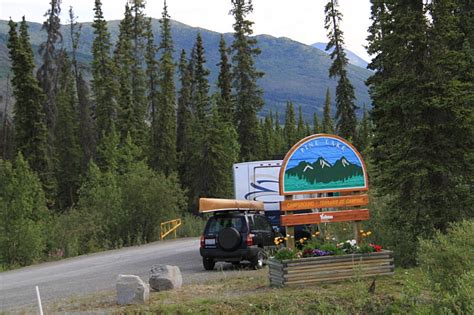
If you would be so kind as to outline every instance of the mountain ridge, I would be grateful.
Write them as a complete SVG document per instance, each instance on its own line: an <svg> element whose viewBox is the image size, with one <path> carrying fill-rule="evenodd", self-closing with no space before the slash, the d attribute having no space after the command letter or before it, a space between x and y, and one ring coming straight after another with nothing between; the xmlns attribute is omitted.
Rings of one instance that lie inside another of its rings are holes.
<svg viewBox="0 0 474 315"><path fill-rule="evenodd" d="M337 80L328 78L328 71L331 61L327 54L312 47L284 37L278 38L268 35L257 35L258 46L263 53L256 58L256 68L266 74L258 82L264 91L265 106L259 115L264 116L271 111L280 113L281 119L285 111L287 101L292 101L296 107L301 106L305 120L312 123L312 112L316 112L321 118L326 90L329 86L332 96L332 113L335 114L334 101L334 96ZM178 60L181 49L185 49L188 56L195 41L197 32L201 33L206 54L207 66L211 72L209 79L211 90L215 92L218 72L217 64L219 60L218 45L221 33L207 30L203 28L194 27L172 20L171 27L175 50L174 59ZM357 99L356 103L361 109L363 104L371 105L370 98L364 82L371 75L371 71L349 64L348 69L349 77L354 85ZM8 21L0 20L0 94L4 94L6 85L6 79L9 69L8 49L6 47L8 28ZM82 24L81 44L78 50L78 58L88 69L88 65L92 59L91 47L94 36L91 22ZM35 52L35 60L39 65L38 47L41 42L45 40L46 34L42 32L40 23L28 22L31 41ZM118 37L119 20L108 21L108 26L113 42ZM152 19L152 28L155 35L155 42L159 42L159 23L158 19ZM64 44L67 50L69 46L68 26L63 24ZM228 47L233 40L233 33L223 33Z"/></svg>

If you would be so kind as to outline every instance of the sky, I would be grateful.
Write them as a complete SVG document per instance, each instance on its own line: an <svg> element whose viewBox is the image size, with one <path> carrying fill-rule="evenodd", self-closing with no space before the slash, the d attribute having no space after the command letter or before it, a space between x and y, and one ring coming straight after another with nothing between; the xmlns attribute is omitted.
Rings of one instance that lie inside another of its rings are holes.
<svg viewBox="0 0 474 315"><path fill-rule="evenodd" d="M254 12L247 17L254 22L253 29L255 35L266 34L278 37L287 37L305 44L312 44L318 42L327 42L327 33L324 27L324 6L328 0L253 0ZM228 14L231 8L231 0L167 0L168 10L171 19L178 21L191 26L198 27L218 32L232 32L233 17ZM346 48L354 52L366 61L371 60L365 50L367 29L370 24L370 0L339 0L339 9L343 16L342 28L344 35ZM40 23L44 21L44 13L49 9L49 0L0 0L0 20L8 20L10 17L17 22L24 14L27 20ZM67 23L69 7L72 6L79 22L89 22L93 20L93 13L94 0L63 0L61 5L62 11L62 23ZM117 20L122 19L126 0L102 0L104 16L107 20ZM148 0L146 4L146 13L148 17L160 18L163 7L163 0Z"/></svg>

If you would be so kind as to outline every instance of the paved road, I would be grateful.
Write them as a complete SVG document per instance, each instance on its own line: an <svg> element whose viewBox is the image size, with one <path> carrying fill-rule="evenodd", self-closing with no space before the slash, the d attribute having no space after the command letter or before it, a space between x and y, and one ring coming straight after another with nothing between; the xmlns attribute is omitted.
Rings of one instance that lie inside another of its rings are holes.
<svg viewBox="0 0 474 315"><path fill-rule="evenodd" d="M116 278L118 274L132 274L140 276L147 283L150 267L155 264L167 264L179 266L183 276L184 283L197 282L220 276L220 272L204 272L199 253L199 238L187 238L153 243L141 246L121 249L77 257L60 261L32 266L16 270L0 273L0 312L35 304L36 300L35 285L39 286L42 300L47 303L57 299L88 294L95 292L115 289Z"/></svg>

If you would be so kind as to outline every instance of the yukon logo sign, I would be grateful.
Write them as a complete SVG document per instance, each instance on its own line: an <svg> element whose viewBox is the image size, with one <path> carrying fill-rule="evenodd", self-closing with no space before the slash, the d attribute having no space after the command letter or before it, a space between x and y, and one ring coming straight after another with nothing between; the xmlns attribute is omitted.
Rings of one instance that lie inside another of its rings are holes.
<svg viewBox="0 0 474 315"><path fill-rule="evenodd" d="M299 142L287 153L280 172L280 192L282 195L305 194L325 192L330 192L364 190L368 189L367 176L364 163L358 151L347 141L337 136L320 134L311 136L304 139Z"/></svg>
<svg viewBox="0 0 474 315"><path fill-rule="evenodd" d="M332 220L334 217L330 215L326 215L322 214L320 216L321 221L325 221Z"/></svg>

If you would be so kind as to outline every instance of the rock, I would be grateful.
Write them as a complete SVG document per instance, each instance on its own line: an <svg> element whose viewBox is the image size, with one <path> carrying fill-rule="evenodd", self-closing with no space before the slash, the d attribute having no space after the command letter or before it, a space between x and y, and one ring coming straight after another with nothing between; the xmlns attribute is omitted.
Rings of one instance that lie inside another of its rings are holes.
<svg viewBox="0 0 474 315"><path fill-rule="evenodd" d="M161 265L160 264L152 266L150 273L151 273L150 277L149 282L151 288L157 291L172 290L181 288L182 284L182 276L179 267L175 266L165 265Z"/></svg>
<svg viewBox="0 0 474 315"><path fill-rule="evenodd" d="M123 305L126 304L143 304L149 301L149 287L140 277L133 275L119 275L117 278L116 288L117 294L117 304Z"/></svg>

